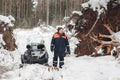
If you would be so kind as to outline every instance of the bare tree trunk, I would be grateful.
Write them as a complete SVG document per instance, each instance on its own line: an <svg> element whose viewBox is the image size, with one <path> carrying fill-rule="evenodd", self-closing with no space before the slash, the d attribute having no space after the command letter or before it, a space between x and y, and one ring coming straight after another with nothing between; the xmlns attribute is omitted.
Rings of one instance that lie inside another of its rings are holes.
<svg viewBox="0 0 120 80"><path fill-rule="evenodd" d="M46 20L46 24L49 25L49 0L46 0L47 2L46 6L47 4L47 11Z"/></svg>
<svg viewBox="0 0 120 80"><path fill-rule="evenodd" d="M69 12L68 11L68 0L66 0L66 15L67 17Z"/></svg>
<svg viewBox="0 0 120 80"><path fill-rule="evenodd" d="M10 2L9 5L9 14L11 14L12 6L12 0L8 1Z"/></svg>
<svg viewBox="0 0 120 80"><path fill-rule="evenodd" d="M2 12L4 15L4 8L5 4L4 6L4 0L2 0Z"/></svg>
<svg viewBox="0 0 120 80"><path fill-rule="evenodd" d="M62 24L62 20L61 22L62 18L62 11L61 0L60 1L60 24Z"/></svg>

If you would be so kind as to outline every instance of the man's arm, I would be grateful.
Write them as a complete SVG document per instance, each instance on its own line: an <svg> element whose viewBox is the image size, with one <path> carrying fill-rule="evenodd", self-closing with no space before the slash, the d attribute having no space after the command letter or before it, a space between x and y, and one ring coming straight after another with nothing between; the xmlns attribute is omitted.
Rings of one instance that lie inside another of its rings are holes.
<svg viewBox="0 0 120 80"><path fill-rule="evenodd" d="M68 53L70 54L70 48L68 38L66 38L66 48Z"/></svg>
<svg viewBox="0 0 120 80"><path fill-rule="evenodd" d="M55 45L55 41L54 37L52 37L51 44L50 48L53 53L54 50L54 46L55 48L54 43Z"/></svg>

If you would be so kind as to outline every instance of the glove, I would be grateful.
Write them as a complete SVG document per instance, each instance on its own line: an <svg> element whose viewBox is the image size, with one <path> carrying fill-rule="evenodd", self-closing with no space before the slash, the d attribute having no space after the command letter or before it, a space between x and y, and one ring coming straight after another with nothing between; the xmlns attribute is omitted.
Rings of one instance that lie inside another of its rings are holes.
<svg viewBox="0 0 120 80"><path fill-rule="evenodd" d="M55 51L54 50L54 46L51 46L51 52Z"/></svg>
<svg viewBox="0 0 120 80"><path fill-rule="evenodd" d="M51 53L52 52L55 50L51 49Z"/></svg>
<svg viewBox="0 0 120 80"><path fill-rule="evenodd" d="M71 47L67 46L67 52L65 53L70 54L70 48Z"/></svg>

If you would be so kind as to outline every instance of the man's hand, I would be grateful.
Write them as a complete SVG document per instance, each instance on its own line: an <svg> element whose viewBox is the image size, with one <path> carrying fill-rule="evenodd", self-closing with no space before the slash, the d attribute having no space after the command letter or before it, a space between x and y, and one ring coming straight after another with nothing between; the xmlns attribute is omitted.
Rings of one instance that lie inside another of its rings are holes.
<svg viewBox="0 0 120 80"><path fill-rule="evenodd" d="M50 50L51 48L51 52L55 51L54 50L54 45L52 43Z"/></svg>
<svg viewBox="0 0 120 80"><path fill-rule="evenodd" d="M53 50L55 49L51 48L51 52L55 51Z"/></svg>
<svg viewBox="0 0 120 80"><path fill-rule="evenodd" d="M68 44L66 47L66 53L69 54L70 54L70 48Z"/></svg>

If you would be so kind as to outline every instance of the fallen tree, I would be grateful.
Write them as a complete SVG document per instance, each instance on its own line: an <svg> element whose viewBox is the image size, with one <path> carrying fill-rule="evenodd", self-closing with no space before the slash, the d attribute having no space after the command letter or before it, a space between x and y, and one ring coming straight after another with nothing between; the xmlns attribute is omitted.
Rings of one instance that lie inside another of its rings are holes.
<svg viewBox="0 0 120 80"><path fill-rule="evenodd" d="M117 48L120 44L119 40L120 40L117 34L119 34L120 28L120 4L119 0L111 0L108 2L107 2L106 6L99 2L99 6L95 7L94 8L91 2L93 0L90 0L90 1L84 4L84 7L81 13L82 13L81 15L73 13L67 23L68 25L71 20L74 21L75 25L74 28L76 32L76 36L80 42L81 43L77 44L77 48L75 50L75 54L76 52L77 56L90 55L94 56L103 55L109 55L115 46ZM102 50L99 55L99 51L101 48Z"/></svg>

